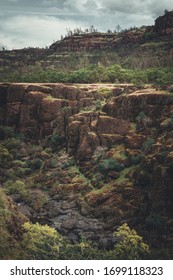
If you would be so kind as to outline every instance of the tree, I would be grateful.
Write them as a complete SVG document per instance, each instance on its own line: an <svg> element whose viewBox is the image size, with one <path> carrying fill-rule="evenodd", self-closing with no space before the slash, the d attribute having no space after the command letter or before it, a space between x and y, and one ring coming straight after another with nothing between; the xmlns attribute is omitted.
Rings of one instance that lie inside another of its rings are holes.
<svg viewBox="0 0 173 280"><path fill-rule="evenodd" d="M119 238L120 241L115 245L114 249L119 259L129 259L133 260L137 259L141 259L146 256L149 252L149 246L145 243L143 241L143 237L139 236L136 231L137 230L132 229L132 231L126 223L124 224L118 228L116 232L114 232L114 236L118 238Z"/></svg>
<svg viewBox="0 0 173 280"><path fill-rule="evenodd" d="M66 28L67 34L67 36L69 36L73 35L73 31L71 30L69 29L71 28L67 29Z"/></svg>
<svg viewBox="0 0 173 280"><path fill-rule="evenodd" d="M106 33L111 34L112 32L109 28Z"/></svg>
<svg viewBox="0 0 173 280"><path fill-rule="evenodd" d="M59 252L61 244L62 246L63 241L62 237L58 234L56 230L52 228L47 225L42 226L38 223L34 224L27 222L23 225L24 232L23 236L23 240L21 244L21 246L24 256L26 259L38 259L42 260L57 259L59 256Z"/></svg>
<svg viewBox="0 0 173 280"><path fill-rule="evenodd" d="M116 27L117 32L119 33L121 29L120 25L118 24Z"/></svg>
<svg viewBox="0 0 173 280"><path fill-rule="evenodd" d="M96 30L94 27L94 25L91 25L89 29L91 33L95 32Z"/></svg>

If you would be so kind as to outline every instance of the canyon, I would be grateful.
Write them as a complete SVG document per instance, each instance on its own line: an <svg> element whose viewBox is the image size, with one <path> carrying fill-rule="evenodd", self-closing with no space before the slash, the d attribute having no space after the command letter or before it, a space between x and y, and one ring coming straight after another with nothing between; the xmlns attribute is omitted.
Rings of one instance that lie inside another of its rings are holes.
<svg viewBox="0 0 173 280"><path fill-rule="evenodd" d="M99 258L101 253L109 259L118 256L114 249L120 240L114 233L120 226L130 229L138 231L137 240L144 240L152 252L147 257L153 259L169 259L173 257L173 140L173 87L172 83L173 41L173 11L165 11L164 15L157 18L153 26L145 26L117 32L96 32L72 34L63 38L44 49L28 48L20 50L0 50L0 231L1 235L0 250L0 258L4 259L23 258L23 245L25 240L27 223L30 222L30 230L36 228L36 236L40 238L42 231L46 225L49 239L53 229L67 245L65 256L62 252L61 258L81 257L87 247L87 254L96 254L89 258ZM28 258L42 258L44 254L33 255L28 244L25 249L29 252ZM130 254L126 253L125 257L134 258ZM56 260L58 255L49 255ZM138 257L145 258L146 256L137 254ZM73 254L69 253L69 247Z"/></svg>
<svg viewBox="0 0 173 280"><path fill-rule="evenodd" d="M102 246L108 248L114 244L113 232L121 223L128 223L131 227L135 227L152 246L171 246L173 238L172 233L173 224L172 215L172 200L173 196L172 181L173 156L172 149L172 135L173 95L170 88L163 90L148 86L139 89L133 85L74 84L0 84L0 125L0 140L13 156L8 169L1 165L2 184L12 178L15 182L20 179L28 185L28 199L16 190L10 195L19 211L27 219L54 227L57 231L66 236L74 243L79 241L81 237L97 242ZM16 133L22 134L24 139L16 142L13 137L9 143L4 127L10 127ZM35 159L40 160L42 164L33 171L28 171L21 168L28 161L28 168ZM13 177L9 170L13 171Z"/></svg>

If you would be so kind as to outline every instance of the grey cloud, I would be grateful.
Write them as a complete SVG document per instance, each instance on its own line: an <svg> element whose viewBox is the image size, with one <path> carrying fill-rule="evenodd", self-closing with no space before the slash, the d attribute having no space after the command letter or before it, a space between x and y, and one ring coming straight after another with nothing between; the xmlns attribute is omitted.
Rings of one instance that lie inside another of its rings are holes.
<svg viewBox="0 0 173 280"><path fill-rule="evenodd" d="M49 9L54 7L56 8L63 9L68 0L61 1L59 0L37 0L29 0L31 1L25 0L1 0L0 7L1 7L1 11L15 13L19 13L20 15L21 11L23 14L34 13L46 14Z"/></svg>
<svg viewBox="0 0 173 280"><path fill-rule="evenodd" d="M128 27L154 24L154 19L160 15L162 15L165 9L172 10L172 0L165 0L163 1L153 0L74 0L0 0L0 45L7 44L9 48L18 47L24 47L29 45L39 46L50 45L53 40L57 40L62 35L66 33L66 29L69 28L73 29L76 27L88 28L92 24L101 31L105 31L109 28L114 30L118 24L123 28L128 28Z"/></svg>
<svg viewBox="0 0 173 280"><path fill-rule="evenodd" d="M0 45L6 45L9 49L13 48L30 47L43 47L48 46L52 43L54 39L57 40L61 34L66 34L66 28L70 26L73 30L76 26L76 21L71 20L67 19L62 19L51 16L52 17L44 16L36 16L30 15L26 16L17 16L19 15L8 18L3 18L3 24L0 23L0 27L1 31L0 36Z"/></svg>
<svg viewBox="0 0 173 280"><path fill-rule="evenodd" d="M143 7L143 5L142 0L130 0L132 1L126 0L122 0L124 1L119 0L115 1L116 0L107 0L106 2L103 0L101 0L102 7L107 11L112 12L119 12L126 13L130 14L132 12L136 13L135 12L140 10L141 7L141 3Z"/></svg>
<svg viewBox="0 0 173 280"><path fill-rule="evenodd" d="M103 1L105 0L100 0L103 9L108 12L113 13L117 13L119 12L124 13L129 15L133 14L133 15L137 14L141 14L141 15L145 14L157 16L161 15L165 9L172 10L173 6L172 5L172 0L166 0L162 1L154 0L130 0L132 1L126 0L109 0Z"/></svg>
<svg viewBox="0 0 173 280"><path fill-rule="evenodd" d="M162 15L165 9L172 10L173 8L172 0L166 0L162 1L152 0L153 1L149 1L148 5L148 9L152 14L154 17L158 17L158 16Z"/></svg>

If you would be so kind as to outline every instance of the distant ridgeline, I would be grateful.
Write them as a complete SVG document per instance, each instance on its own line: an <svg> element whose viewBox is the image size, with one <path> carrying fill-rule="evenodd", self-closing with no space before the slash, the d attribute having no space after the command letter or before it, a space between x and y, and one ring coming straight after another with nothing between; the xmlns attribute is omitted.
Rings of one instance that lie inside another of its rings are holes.
<svg viewBox="0 0 173 280"><path fill-rule="evenodd" d="M68 73L83 68L87 68L91 65L100 65L104 67L108 67L114 64L120 64L123 68L136 69L144 69L154 67L170 67L173 63L173 11L169 11L165 10L164 15L158 17L155 21L155 25L151 26L144 26L140 28L131 28L127 30L121 30L120 27L115 31L108 30L106 33L98 32L95 28L83 31L79 28L75 28L74 32L70 31L68 33L65 37L61 37L61 40L55 42L49 47L44 49L36 48L27 48L19 50L13 50L9 51L4 49L0 52L0 72L1 82L8 81L14 81L18 82L24 74L29 77L30 73L50 70L54 70ZM49 81L50 80L45 78L45 73L42 73L42 77L41 80L35 79L39 82ZM56 78L55 81L63 81ZM21 80L26 82L26 79Z"/></svg>
<svg viewBox="0 0 173 280"><path fill-rule="evenodd" d="M109 30L105 33L99 32L94 29L92 32L88 33L89 32L84 32L80 29L75 29L74 32L69 32L67 36L63 39L52 44L49 49L54 52L55 51L59 52L70 51L87 51L96 50L109 49L107 50L115 49L129 43L133 43L133 44L137 43L141 44L146 42L149 38L152 39L162 39L157 36L166 35L170 35L168 39L173 39L173 11L168 12L166 9L164 15L159 17L155 21L155 26L143 26L140 28L133 27L128 30L122 30L120 33L120 27L113 32Z"/></svg>

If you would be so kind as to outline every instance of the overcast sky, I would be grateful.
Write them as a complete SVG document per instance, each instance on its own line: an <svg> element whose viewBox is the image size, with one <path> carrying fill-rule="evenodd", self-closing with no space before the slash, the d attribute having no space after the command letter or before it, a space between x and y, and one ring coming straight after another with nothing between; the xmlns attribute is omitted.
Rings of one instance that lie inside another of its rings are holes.
<svg viewBox="0 0 173 280"><path fill-rule="evenodd" d="M0 0L0 46L4 46L10 49L29 47L45 47L60 39L61 35L65 35L68 28L73 29L80 26L83 29L88 28L92 25L100 31L107 31L107 29L115 30L117 25L120 25L122 29L123 29L135 26L149 25L153 25L156 18L160 15L164 14L164 9L173 10L173 5L172 0Z"/></svg>

